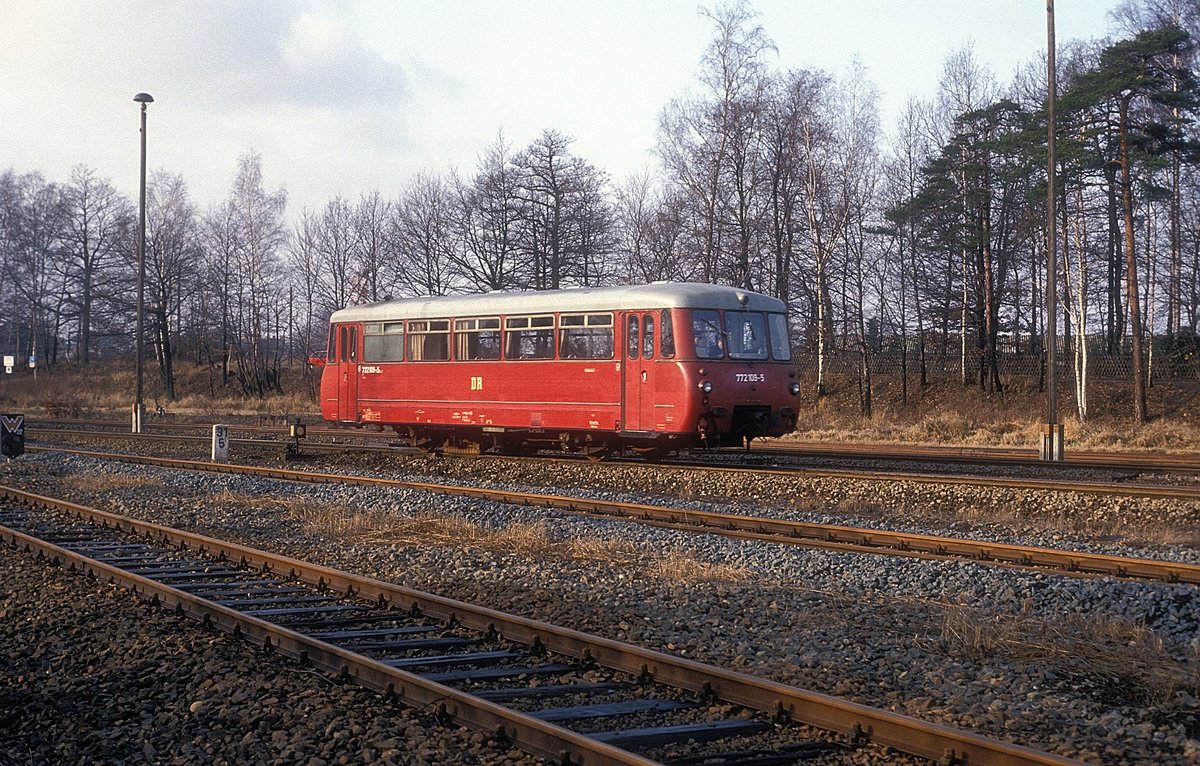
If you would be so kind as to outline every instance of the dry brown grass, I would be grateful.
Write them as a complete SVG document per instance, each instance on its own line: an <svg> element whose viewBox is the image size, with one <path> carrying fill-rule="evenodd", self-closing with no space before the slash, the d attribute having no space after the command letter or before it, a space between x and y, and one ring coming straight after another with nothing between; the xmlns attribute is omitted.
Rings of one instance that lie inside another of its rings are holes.
<svg viewBox="0 0 1200 766"><path fill-rule="evenodd" d="M160 486L162 482L160 478L154 477L119 475L71 475L63 478L63 482L76 489L83 492L102 493L120 489L140 487Z"/></svg>
<svg viewBox="0 0 1200 766"><path fill-rule="evenodd" d="M804 381L807 398L802 404L800 429L793 438L808 441L937 444L989 446L1038 447L1046 405L1045 393L1036 390L1036 381L1008 380L1004 393L987 396L974 386L963 386L953 379L935 379L928 390L921 392L914 379L910 381L908 404L901 402L899 380L881 376L876 382L873 418L864 418L859 412L856 385L852 379L831 379L828 396L819 403L812 400L813 381ZM1059 415L1065 425L1067 450L1149 450L1179 453L1200 453L1200 387L1193 383L1158 384L1149 390L1150 423L1139 427L1131 424L1128 385L1120 381L1095 381L1089 394L1089 420L1082 424L1076 419L1070 389L1060 387Z"/></svg>
<svg viewBox="0 0 1200 766"><path fill-rule="evenodd" d="M735 566L702 562L689 548L651 552L648 557L628 541L578 536L556 537L544 522L519 522L500 528L485 527L456 514L446 515L424 511L408 517L369 511L347 512L344 508L301 501L267 500L287 509L288 513L304 525L305 531L367 544L460 547L510 553L537 558L581 562L602 562L643 569L650 576L687 583L710 581L746 582L751 576L748 570Z"/></svg>
<svg viewBox="0 0 1200 766"><path fill-rule="evenodd" d="M649 573L664 579L687 583L716 581L745 583L752 580L753 576L749 569L727 564L715 564L699 560L693 551L684 548L657 553L648 568Z"/></svg>
<svg viewBox="0 0 1200 766"><path fill-rule="evenodd" d="M1103 616L1069 614L1050 621L1025 611L1019 614L996 614L957 605L943 605L939 634L935 637L941 648L953 655L982 659L999 655L1015 661L1051 666L1071 675L1126 687L1147 703L1168 704L1179 690L1194 695L1200 693L1200 642L1189 646L1190 657L1182 663L1174 659L1166 652L1162 639L1144 626L1124 619Z"/></svg>

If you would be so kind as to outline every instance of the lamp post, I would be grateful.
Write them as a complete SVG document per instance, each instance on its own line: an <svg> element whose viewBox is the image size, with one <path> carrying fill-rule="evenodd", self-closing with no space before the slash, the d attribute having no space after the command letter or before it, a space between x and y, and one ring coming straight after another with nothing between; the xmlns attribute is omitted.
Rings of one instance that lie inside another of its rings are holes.
<svg viewBox="0 0 1200 766"><path fill-rule="evenodd" d="M139 229L137 257L138 268L136 312L136 377L135 398L132 414L132 433L141 433L145 411L143 391L144 346L143 339L144 286L145 274L146 186L146 123L147 105L155 100L149 93L141 92L134 96L133 100L140 104L141 122Z"/></svg>
<svg viewBox="0 0 1200 766"><path fill-rule="evenodd" d="M1057 259L1056 200L1055 118L1056 80L1054 0L1047 0L1047 181L1047 242L1046 319L1047 398L1047 415L1040 453L1041 459L1047 461L1063 461L1064 428L1058 419L1057 404Z"/></svg>

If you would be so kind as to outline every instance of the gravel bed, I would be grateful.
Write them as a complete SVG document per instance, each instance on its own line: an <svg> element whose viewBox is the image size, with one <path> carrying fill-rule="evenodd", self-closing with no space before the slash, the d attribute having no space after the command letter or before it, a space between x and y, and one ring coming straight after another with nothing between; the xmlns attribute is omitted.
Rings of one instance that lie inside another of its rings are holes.
<svg viewBox="0 0 1200 766"><path fill-rule="evenodd" d="M597 499L688 507L707 511L767 516L821 524L840 524L877 529L920 533L1192 563L1200 563L1200 502L1158 498L1135 498L1048 491L894 481L795 477L636 464L591 464L583 462L522 459L432 459L424 457L391 457L377 453L311 456L299 463L281 463L282 447L277 442L257 455L242 456L301 470L379 476L406 481L447 483L553 494L569 493ZM96 449L206 458L185 446L105 440ZM63 446L78 446L78 439Z"/></svg>
<svg viewBox="0 0 1200 766"><path fill-rule="evenodd" d="M277 655L265 655L246 644L167 611L153 611L125 591L84 576L47 566L31 555L0 546L0 763L4 766L123 764L302 764L312 766L351 764L498 764L530 766L544 762L491 741L488 735L439 725L426 716L383 700L381 696L350 684L342 685Z"/></svg>
<svg viewBox="0 0 1200 766"><path fill-rule="evenodd" d="M1188 764L1200 760L1200 588L1075 579L961 562L932 562L816 551L663 530L462 498L435 497L416 490L387 490L187 473L42 453L28 456L0 470L2 481L180 527L194 528L392 581L671 652L1093 761L1124 764ZM541 537L532 542L455 540L414 530L414 513L456 515L487 531L536 526ZM469 482L485 479L506 486L525 485L548 470L505 461L503 482L497 482L497 461L404 461ZM642 483L622 493L667 495L666 486L691 486L685 497L717 496L716 473L684 479L678 470L638 468ZM596 466L556 467L558 490L595 480ZM742 494L766 506L780 488L754 488ZM609 484L638 478L632 468L602 472ZM370 522L340 529L325 517L357 517ZM1069 503L1111 503L1112 499L1063 496ZM87 487L101 475L110 487Z"/></svg>

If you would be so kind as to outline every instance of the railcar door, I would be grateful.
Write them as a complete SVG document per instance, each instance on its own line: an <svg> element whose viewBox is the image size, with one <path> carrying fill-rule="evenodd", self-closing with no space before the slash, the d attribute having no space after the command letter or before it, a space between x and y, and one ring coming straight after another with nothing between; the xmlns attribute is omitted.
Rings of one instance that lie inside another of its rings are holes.
<svg viewBox="0 0 1200 766"><path fill-rule="evenodd" d="M655 397L654 393L655 317L650 313L638 314L629 312L625 319L625 367L623 379L623 428L629 431L649 431L655 429Z"/></svg>
<svg viewBox="0 0 1200 766"><path fill-rule="evenodd" d="M642 406L641 401L643 390L640 351L641 347L640 316L635 313L628 313L625 318L624 374L622 384L622 430L631 431L642 430L641 420Z"/></svg>
<svg viewBox="0 0 1200 766"><path fill-rule="evenodd" d="M338 399L338 420L351 423L357 419L358 345L358 326L343 323L339 328L337 343L338 347L338 372L339 376Z"/></svg>

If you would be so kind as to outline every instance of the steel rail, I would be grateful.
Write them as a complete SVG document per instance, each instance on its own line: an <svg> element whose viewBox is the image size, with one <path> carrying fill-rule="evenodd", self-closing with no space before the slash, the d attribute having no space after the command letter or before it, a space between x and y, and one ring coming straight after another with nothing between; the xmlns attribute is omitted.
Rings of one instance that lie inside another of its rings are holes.
<svg viewBox="0 0 1200 766"><path fill-rule="evenodd" d="M750 454L775 454L836 459L958 463L968 465L999 465L1013 467L1034 467L1042 469L1066 469L1131 470L1160 473L1200 473L1200 459L1190 455L1154 453L1085 451L1070 451L1063 461L1041 461L1035 449L1011 447L948 446L930 445L896 445L861 443L797 442L782 440L760 441L751 446ZM313 425L308 428L308 435L372 440L393 438L389 433ZM127 424L101 420L34 421L26 427L35 430L40 425L93 425L103 427L124 428ZM287 434L287 426L243 424L230 424L231 430L246 433ZM151 424L152 429L208 430L211 425L192 423ZM744 449L731 447L721 450L731 454L745 453Z"/></svg>
<svg viewBox="0 0 1200 766"><path fill-rule="evenodd" d="M1091 451L1075 451L1068 454L1063 461L1042 461L1033 449L1007 448L820 443L780 441L759 441L752 446L750 454L782 454L791 456L842 459L956 463L970 465L995 465L1057 469L1131 470L1161 473L1200 473L1200 461L1193 456L1126 452L1110 453ZM728 447L727 452L734 453L745 450Z"/></svg>
<svg viewBox="0 0 1200 766"><path fill-rule="evenodd" d="M274 572L288 572L294 578L400 608L417 608L424 614L481 631L494 631L507 639L592 662L617 671L652 677L656 681L841 734L856 742L873 742L948 765L977 766L1079 766L1079 761L873 707L526 618L224 541L1 486L0 495L40 507L61 510L178 545L190 547ZM62 559L77 560L125 585L200 619L206 616L224 625L244 625L242 637L286 654L350 676L364 685L424 705L450 702L446 710L455 720L473 728L503 732L532 751L552 758L578 754L580 766L654 763L585 737L365 658L360 661L354 653L209 602L6 528L4 534Z"/></svg>
<svg viewBox="0 0 1200 766"><path fill-rule="evenodd" d="M1200 500L1200 487L1156 484L1107 482L1089 482L1066 480L887 471L801 467L789 468L714 464L710 462L682 460L669 460L659 464L663 466L685 467L699 470L749 472L768 475L809 478L831 478L872 481L880 480L954 486L969 486L1059 492L1075 492L1083 494L1143 498L1157 498L1187 500Z"/></svg>
<svg viewBox="0 0 1200 766"><path fill-rule="evenodd" d="M654 464L659 466L712 471L735 471L787 477L898 481L951 486L976 486L1009 489L1068 492L1121 497L1200 500L1200 487L1137 483L1099 482L946 474L802 467L786 468L713 463L699 460L674 459ZM83 438L136 439L149 441L195 443L207 442L208 437L158 434L151 435L96 431L80 432L59 432ZM332 453L351 451L399 454L396 447L364 444L353 445L309 442L303 445L303 450ZM252 439L233 439L233 444L239 446L286 448L287 443ZM35 451L40 448L27 444L26 451Z"/></svg>
<svg viewBox="0 0 1200 766"><path fill-rule="evenodd" d="M915 533L820 524L783 519L722 513L593 499L362 476L316 473L279 468L215 463L185 459L61 449L65 453L96 458L207 472L249 475L313 483L337 483L413 489L444 495L471 497L519 505L551 508L569 512L622 518L679 529L790 544L874 554L968 559L979 562L1093 575L1105 575L1169 583L1200 584L1200 565L1178 562L954 538Z"/></svg>

